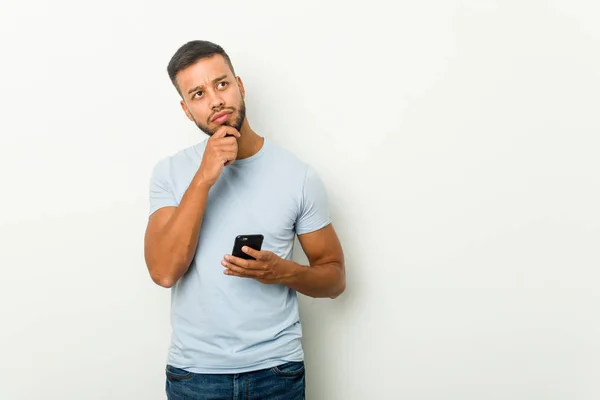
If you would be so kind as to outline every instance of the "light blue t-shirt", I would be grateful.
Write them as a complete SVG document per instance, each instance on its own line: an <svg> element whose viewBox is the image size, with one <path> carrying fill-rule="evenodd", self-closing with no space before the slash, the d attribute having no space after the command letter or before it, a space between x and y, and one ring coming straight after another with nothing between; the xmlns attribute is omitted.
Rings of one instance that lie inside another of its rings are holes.
<svg viewBox="0 0 600 400"><path fill-rule="evenodd" d="M330 223L327 194L321 180L313 169L286 150L265 138L263 148L254 155L225 167L216 183L210 190L200 232L197 250L189 269L171 289L171 314L172 336L167 358L168 364L197 373L239 373L271 367L287 361L302 361L304 356L301 340L302 333L296 292L283 284L264 284L252 279L225 275L221 262L225 254L231 254L236 236L243 234L264 234L263 250L271 251L285 259L292 259L295 236L321 229ZM165 206L177 206L198 169L207 139L159 161L153 171L150 184L150 214Z"/></svg>

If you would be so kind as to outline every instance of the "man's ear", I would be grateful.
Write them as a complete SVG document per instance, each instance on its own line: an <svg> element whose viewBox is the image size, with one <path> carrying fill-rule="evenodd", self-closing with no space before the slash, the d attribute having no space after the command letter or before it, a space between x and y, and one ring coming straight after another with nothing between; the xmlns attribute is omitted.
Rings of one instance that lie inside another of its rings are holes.
<svg viewBox="0 0 600 400"><path fill-rule="evenodd" d="M238 85L239 88L243 99L244 97L245 99L245 91L243 83L240 77L236 77L236 78Z"/></svg>
<svg viewBox="0 0 600 400"><path fill-rule="evenodd" d="M186 104L182 99L180 102L181 107L190 121L194 122L194 120Z"/></svg>

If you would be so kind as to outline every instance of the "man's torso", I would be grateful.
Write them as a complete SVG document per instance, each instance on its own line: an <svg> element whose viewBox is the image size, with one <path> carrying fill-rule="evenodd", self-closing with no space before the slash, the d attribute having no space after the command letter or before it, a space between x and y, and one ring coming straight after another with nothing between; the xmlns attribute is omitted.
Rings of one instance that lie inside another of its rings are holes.
<svg viewBox="0 0 600 400"><path fill-rule="evenodd" d="M273 367L287 361L302 361L303 354L296 292L283 284L264 284L252 279L226 276L221 262L225 254L231 254L236 235L260 233L264 235L263 250L271 251L285 259L291 259L298 220L302 217L307 166L285 150L265 139L263 148L252 157L237 161L224 169L216 184L210 190L200 231L198 247L190 268L171 290L171 321L173 329L167 363L197 373L238 373ZM158 167L161 175L178 205L199 167L206 140L163 160ZM311 224L317 224L321 227L328 223L328 217L312 217Z"/></svg>

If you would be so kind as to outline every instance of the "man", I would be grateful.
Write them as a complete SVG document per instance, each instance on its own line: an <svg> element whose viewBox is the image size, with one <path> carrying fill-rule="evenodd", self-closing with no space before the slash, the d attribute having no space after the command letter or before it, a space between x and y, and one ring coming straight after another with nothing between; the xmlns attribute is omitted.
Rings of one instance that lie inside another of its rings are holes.
<svg viewBox="0 0 600 400"><path fill-rule="evenodd" d="M305 390L304 361L296 292L312 297L335 298L345 290L345 271L343 251L330 219L326 191L314 170L287 151L253 131L246 117L244 84L236 75L230 59L222 47L208 41L191 41L178 48L167 68L171 80L181 97L181 106L187 117L209 136L206 140L159 161L153 171L150 184L150 214L145 239L145 259L151 278L156 284L171 289L171 312L172 336L166 364L166 390L169 399L303 399ZM261 251L243 248L253 259L231 256L237 235L262 234L264 239ZM311 265L299 265L291 260L295 234Z"/></svg>

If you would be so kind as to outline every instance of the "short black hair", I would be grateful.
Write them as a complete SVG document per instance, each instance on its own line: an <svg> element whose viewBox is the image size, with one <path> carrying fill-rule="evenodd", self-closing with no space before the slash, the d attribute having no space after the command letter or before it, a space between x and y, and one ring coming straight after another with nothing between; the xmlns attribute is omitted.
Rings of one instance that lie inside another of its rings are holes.
<svg viewBox="0 0 600 400"><path fill-rule="evenodd" d="M204 58L209 58L217 54L223 56L235 77L235 72L229 56L222 47L212 42L204 40L193 40L195 41L190 41L181 46L172 57L167 67L168 74L171 81L181 96L183 97L176 81L176 76L178 72Z"/></svg>

